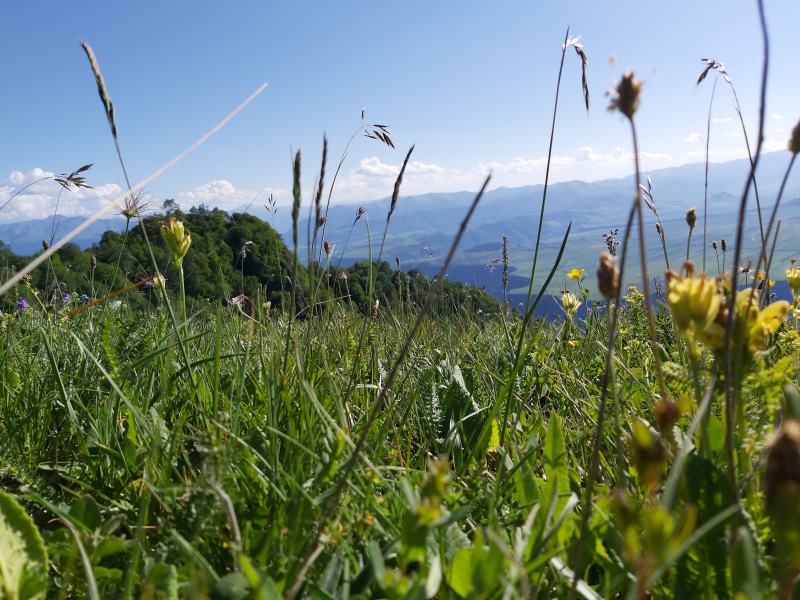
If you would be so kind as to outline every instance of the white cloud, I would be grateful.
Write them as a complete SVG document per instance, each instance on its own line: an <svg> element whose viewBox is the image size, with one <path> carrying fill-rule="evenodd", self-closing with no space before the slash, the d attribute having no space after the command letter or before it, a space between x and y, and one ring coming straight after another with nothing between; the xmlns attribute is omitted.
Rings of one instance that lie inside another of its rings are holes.
<svg viewBox="0 0 800 600"><path fill-rule="evenodd" d="M777 113L771 113L770 116L773 120L782 120L783 116L781 114Z"/></svg>
<svg viewBox="0 0 800 600"><path fill-rule="evenodd" d="M0 181L0 206L6 205L0 212L0 222L9 222L50 217L54 214L57 205L59 214L71 216L88 216L94 214L106 206L123 191L117 184L99 185L93 188L81 188L62 191L61 187L50 179L39 181L44 178L52 178L55 174L40 168L35 168L26 172L12 171L4 180ZM20 192L25 186L30 186Z"/></svg>
<svg viewBox="0 0 800 600"><path fill-rule="evenodd" d="M588 146L584 146L576 149L574 153L567 155L552 155L551 166L566 166L573 165L581 170L581 176L586 176L586 168L614 167L625 166L632 168L633 154L618 146L609 153L598 153ZM529 159L517 157L505 162L495 161L479 164L483 172L491 171L496 174L530 174L543 173L547 164L547 157ZM643 160L656 162L670 160L671 156L663 153L641 152L640 156Z"/></svg>
<svg viewBox="0 0 800 600"><path fill-rule="evenodd" d="M713 118L712 121L714 123L727 123L732 121L732 118L728 117L720 117L716 118Z"/></svg>
<svg viewBox="0 0 800 600"><path fill-rule="evenodd" d="M187 210L191 207L202 205L220 208L224 210L231 211L250 205L258 207L265 203L270 194L280 203L285 203L289 196L286 190L267 188L260 190L239 190L230 181L220 178L176 195L175 200L182 209Z"/></svg>
<svg viewBox="0 0 800 600"><path fill-rule="evenodd" d="M699 142L703 139L702 138L701 134L698 132L692 132L686 136L683 140L684 142L688 142L693 143Z"/></svg>
<svg viewBox="0 0 800 600"><path fill-rule="evenodd" d="M335 195L338 199L349 200L362 200L378 197L389 194L400 171L401 164L385 163L377 156L363 158L353 170L337 184ZM439 165L412 160L408 163L404 175L403 188L405 193L420 193L434 188L438 188L447 181L455 181L462 175L456 171L450 171Z"/></svg>

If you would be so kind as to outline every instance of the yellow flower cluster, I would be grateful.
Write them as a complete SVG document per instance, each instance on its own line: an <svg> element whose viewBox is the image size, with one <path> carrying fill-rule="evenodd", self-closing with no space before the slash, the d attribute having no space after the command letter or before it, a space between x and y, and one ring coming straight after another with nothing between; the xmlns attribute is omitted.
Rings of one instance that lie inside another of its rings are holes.
<svg viewBox="0 0 800 600"><path fill-rule="evenodd" d="M703 273L699 277L690 272L685 276L679 276L672 273L667 274L668 299L676 327L687 342L692 353L697 355L699 351L698 342L717 350L722 348L724 341L725 323L727 316L724 293L716 280L708 280ZM734 304L737 318L733 342L742 349L752 352L766 349L770 336L779 330L791 307L789 303L783 301L773 302L761 310L758 291L749 288L736 294Z"/></svg>
<svg viewBox="0 0 800 600"><path fill-rule="evenodd" d="M184 229L184 224L173 217L161 224L161 235L171 252L176 265L180 266L185 255L186 255L191 244L191 235L189 231Z"/></svg>
<svg viewBox="0 0 800 600"><path fill-rule="evenodd" d="M562 306L568 320L572 320L582 303L575 294L568 292L564 292L562 295Z"/></svg>
<svg viewBox="0 0 800 600"><path fill-rule="evenodd" d="M668 299L676 326L688 343L690 351L697 354L699 350L697 344L701 342L713 348L720 348L723 342L724 328L717 321L722 301L722 297L717 288L716 282L706 279L704 275L697 277L689 276L685 277L667 273Z"/></svg>

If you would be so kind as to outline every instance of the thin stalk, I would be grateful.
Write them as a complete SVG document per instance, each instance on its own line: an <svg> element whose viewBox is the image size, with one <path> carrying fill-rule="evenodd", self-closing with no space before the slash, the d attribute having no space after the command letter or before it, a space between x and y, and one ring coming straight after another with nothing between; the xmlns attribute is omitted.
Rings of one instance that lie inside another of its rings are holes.
<svg viewBox="0 0 800 600"><path fill-rule="evenodd" d="M559 67L552 117L544 184L541 204L532 266L525 308L526 313L529 308L534 282L538 258L544 214L546 203L552 154L561 82L569 34L569 28L567 28L562 49ZM520 340L524 335L524 328L520 333Z"/></svg>
<svg viewBox="0 0 800 600"><path fill-rule="evenodd" d="M766 105L766 91L769 66L769 38L764 11L763 0L757 0L760 28L762 37L763 57L761 76L758 137L755 156L751 161L751 168L741 197L738 214L730 292L728 306L733 307L738 284L738 265L740 264L747 204L750 187L754 183L756 170L763 146ZM726 432L725 442L727 467L731 486L734 497L738 503L738 486L734 456L735 408L736 390L738 386L735 377L732 337L736 318L736 310L729 310L724 339L725 365L725 398Z"/></svg>
<svg viewBox="0 0 800 600"><path fill-rule="evenodd" d="M708 186L710 143L711 121L712 110L716 88L719 79L715 78L708 110L706 140L705 165L704 196L703 227L703 248L702 271L704 274L706 271L707 234Z"/></svg>

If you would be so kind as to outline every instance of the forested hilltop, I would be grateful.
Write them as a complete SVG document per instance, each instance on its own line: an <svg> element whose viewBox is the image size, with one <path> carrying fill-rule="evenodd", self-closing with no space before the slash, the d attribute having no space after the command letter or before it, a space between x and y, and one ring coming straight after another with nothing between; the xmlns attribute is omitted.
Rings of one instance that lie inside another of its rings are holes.
<svg viewBox="0 0 800 600"><path fill-rule="evenodd" d="M67 295L70 302L87 302L133 286L129 293L115 297L140 306L158 302L158 295L152 292L153 257L166 278L166 288L178 293L179 277L160 234L161 224L168 218L178 219L191 232L192 250L183 263L187 301L196 305L222 300L243 306L257 299L275 308L288 308L294 287L295 311L320 310L332 301L348 302L363 312L369 312L368 290L370 269L374 278L374 293L381 306L420 305L429 289L431 280L419 270L404 271L386 262L359 262L345 268L321 240L314 254L320 259L306 266L298 262L296 276L292 252L269 224L253 215L227 212L200 206L185 212L174 210L145 217L137 226L134 219L128 232L106 231L98 244L84 250L73 244L66 244L30 275L28 292L35 290L45 304L62 305ZM498 301L481 289L454 281L445 281L434 309L440 311L464 310L496 313L500 307ZM0 240L0 265L6 278L31 259L16 255ZM1 307L8 311L22 298L29 303L34 298L3 296Z"/></svg>

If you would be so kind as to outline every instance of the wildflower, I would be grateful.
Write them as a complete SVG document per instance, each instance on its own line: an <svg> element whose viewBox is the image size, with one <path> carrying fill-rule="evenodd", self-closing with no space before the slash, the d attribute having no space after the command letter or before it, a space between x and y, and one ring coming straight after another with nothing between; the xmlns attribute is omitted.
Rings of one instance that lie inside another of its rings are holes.
<svg viewBox="0 0 800 600"><path fill-rule="evenodd" d="M79 296L79 300L81 304L86 304L88 303L90 299L88 295L84 293Z"/></svg>
<svg viewBox="0 0 800 600"><path fill-rule="evenodd" d="M715 321L720 310L721 298L714 281L706 279L705 274L694 278L693 268L689 262L688 273L685 278L669 271L666 276L668 292L667 296L675 323L680 333L688 343L691 353L698 354L697 342L702 342L714 347L720 347L722 342L722 327Z"/></svg>
<svg viewBox="0 0 800 600"><path fill-rule="evenodd" d="M184 224L173 217L161 225L161 234L168 246L175 262L180 268L182 261L188 250L191 244L191 236L189 231L184 229Z"/></svg>
<svg viewBox="0 0 800 600"><path fill-rule="evenodd" d="M584 269L574 268L566 274L569 279L575 280L578 280L582 278L585 271Z"/></svg>
<svg viewBox="0 0 800 600"><path fill-rule="evenodd" d="M639 105L642 82L635 77L632 71L626 71L615 90L616 95L612 98L608 108L609 111L619 110L623 114L631 120Z"/></svg>
<svg viewBox="0 0 800 600"><path fill-rule="evenodd" d="M331 244L328 240L324 240L324 250L328 258L330 258L332 250Z"/></svg>
<svg viewBox="0 0 800 600"><path fill-rule="evenodd" d="M121 308L123 304L121 300L115 300L110 303L110 307L114 310L117 310Z"/></svg>
<svg viewBox="0 0 800 600"><path fill-rule="evenodd" d="M737 329L739 338L746 340L747 348L751 351L765 350L769 336L777 332L791 308L788 302L783 301L775 302L766 306L763 310L759 310L759 293L755 290L749 289L737 294L735 302L737 317L741 323Z"/></svg>
<svg viewBox="0 0 800 600"><path fill-rule="evenodd" d="M376 319L378 314L379 306L379 301L376 297L372 306L371 311L371 315L372 319Z"/></svg>
<svg viewBox="0 0 800 600"><path fill-rule="evenodd" d="M90 259L90 264L92 269L96 268L97 263L97 259L95 255L93 254Z"/></svg>
<svg viewBox="0 0 800 600"><path fill-rule="evenodd" d="M791 290L796 293L800 292L800 268L793 266L785 271L787 282Z"/></svg>
<svg viewBox="0 0 800 600"><path fill-rule="evenodd" d="M17 310L22 313L25 313L29 307L28 303L25 298L20 297L17 302L16 305Z"/></svg>
<svg viewBox="0 0 800 600"><path fill-rule="evenodd" d="M564 292L561 299L563 309L568 320L572 320L582 303L575 294L568 292Z"/></svg>
<svg viewBox="0 0 800 600"><path fill-rule="evenodd" d="M694 228L696 223L697 217L697 213L695 208L690 208L686 213L685 218L687 225L692 229Z"/></svg>
<svg viewBox="0 0 800 600"><path fill-rule="evenodd" d="M45 251L49 249L50 245L46 240L42 240L42 249Z"/></svg>
<svg viewBox="0 0 800 600"><path fill-rule="evenodd" d="M599 290L604 298L608 299L616 298L619 288L619 269L617 268L614 256L608 252L604 252L600 258L599 265L597 270L598 286Z"/></svg>
<svg viewBox="0 0 800 600"><path fill-rule="evenodd" d="M70 294L66 292L65 291L62 295L61 299L63 304L68 304L71 302L72 298Z"/></svg>
<svg viewBox="0 0 800 600"><path fill-rule="evenodd" d="M756 277L757 281L763 281L765 276L765 274L763 271L759 270L758 272L757 270Z"/></svg>

